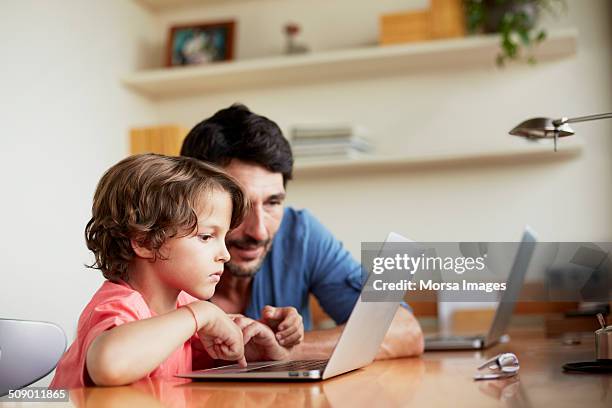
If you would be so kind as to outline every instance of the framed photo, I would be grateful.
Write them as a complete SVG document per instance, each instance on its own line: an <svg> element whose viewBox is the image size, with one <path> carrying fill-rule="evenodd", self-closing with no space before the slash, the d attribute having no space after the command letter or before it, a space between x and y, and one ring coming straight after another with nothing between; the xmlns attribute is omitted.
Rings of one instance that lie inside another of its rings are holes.
<svg viewBox="0 0 612 408"><path fill-rule="evenodd" d="M235 23L234 21L224 21L222 22L216 22L198 23L171 27L168 44L167 55L167 66L178 66L204 64L219 61L227 61L233 59L233 50Z"/></svg>

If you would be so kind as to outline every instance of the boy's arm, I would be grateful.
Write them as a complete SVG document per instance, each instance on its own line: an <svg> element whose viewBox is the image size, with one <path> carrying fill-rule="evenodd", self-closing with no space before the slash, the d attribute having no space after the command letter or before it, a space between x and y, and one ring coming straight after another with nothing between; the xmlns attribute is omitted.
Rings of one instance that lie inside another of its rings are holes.
<svg viewBox="0 0 612 408"><path fill-rule="evenodd" d="M147 319L126 323L104 332L96 337L87 350L86 368L90 378L97 385L105 385L109 386L129 384L142 378L155 369L188 339L192 336L196 327L192 313L185 306L174 311ZM220 336L223 341L225 356L228 360L244 360L244 352L241 330L223 312L218 313L215 306L207 302L195 302L189 305L194 312L198 325L197 329L207 331L212 335Z"/></svg>
<svg viewBox="0 0 612 408"><path fill-rule="evenodd" d="M403 308L399 308L375 358L376 360L414 356L420 356L423 352L424 346L423 335L419 323L414 317L412 313ZM338 341L344 327L344 325L340 325L334 328L323 330L316 330L305 333L304 341L300 344L294 347L291 354L291 359L326 359L330 357L333 350Z"/></svg>

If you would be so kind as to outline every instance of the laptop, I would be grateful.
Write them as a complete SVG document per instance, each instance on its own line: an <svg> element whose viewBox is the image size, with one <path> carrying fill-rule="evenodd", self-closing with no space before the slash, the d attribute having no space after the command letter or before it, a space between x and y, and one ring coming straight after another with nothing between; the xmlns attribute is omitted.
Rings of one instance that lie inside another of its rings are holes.
<svg viewBox="0 0 612 408"><path fill-rule="evenodd" d="M506 288L498 304L495 315L490 328L486 335L465 336L429 336L425 338L425 351L448 350L478 350L487 348L494 345L499 342L505 340L505 332L508 326L526 274L535 249L535 244L537 240L535 233L528 227L526 227L516 255L507 281Z"/></svg>
<svg viewBox="0 0 612 408"><path fill-rule="evenodd" d="M236 364L181 374L177 377L201 380L289 380L302 381L323 380L361 368L369 364L374 360L386 333L389 328L399 306L399 302L391 301L363 302L360 295L329 360L272 361L249 363L246 368L241 368ZM398 234L390 233L385 242L411 242Z"/></svg>

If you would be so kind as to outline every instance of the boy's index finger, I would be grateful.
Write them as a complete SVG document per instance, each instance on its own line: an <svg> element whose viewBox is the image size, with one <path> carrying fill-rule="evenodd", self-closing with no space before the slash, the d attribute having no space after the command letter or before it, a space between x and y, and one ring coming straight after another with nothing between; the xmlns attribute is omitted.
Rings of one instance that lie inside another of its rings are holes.
<svg viewBox="0 0 612 408"><path fill-rule="evenodd" d="M237 361L237 362L240 367L245 368L247 367L247 362L245 357L244 356Z"/></svg>

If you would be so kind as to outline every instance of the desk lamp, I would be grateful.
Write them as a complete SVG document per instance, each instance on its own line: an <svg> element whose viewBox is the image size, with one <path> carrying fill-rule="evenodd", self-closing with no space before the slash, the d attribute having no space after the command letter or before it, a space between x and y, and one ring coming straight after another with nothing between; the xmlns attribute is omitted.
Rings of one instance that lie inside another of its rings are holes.
<svg viewBox="0 0 612 408"><path fill-rule="evenodd" d="M540 117L527 120L521 123L509 132L512 135L524 137L531 139L554 138L554 151L557 152L557 146L558 138L570 136L575 133L568 124L573 123L610 118L612 118L612 113L605 113L573 118L562 118L558 119L544 118ZM598 317L602 328L595 333L601 334L601 347L598 343L597 350L597 361L591 362L569 363L563 366L565 371L571 371L607 373L612 372L611 342L608 337L612 338L612 326L608 329L601 313Z"/></svg>
<svg viewBox="0 0 612 408"><path fill-rule="evenodd" d="M568 124L601 119L612 118L612 113L599 114L572 118L562 118L558 119L544 118L540 117L527 120L521 123L509 132L512 135L524 137L529 139L554 138L554 151L557 152L557 142L559 137L571 136L575 133Z"/></svg>

